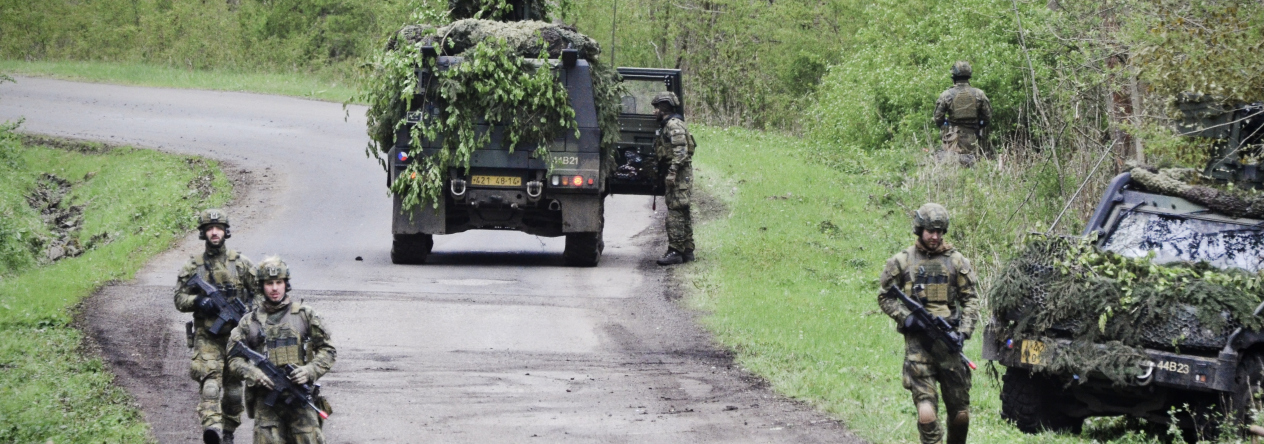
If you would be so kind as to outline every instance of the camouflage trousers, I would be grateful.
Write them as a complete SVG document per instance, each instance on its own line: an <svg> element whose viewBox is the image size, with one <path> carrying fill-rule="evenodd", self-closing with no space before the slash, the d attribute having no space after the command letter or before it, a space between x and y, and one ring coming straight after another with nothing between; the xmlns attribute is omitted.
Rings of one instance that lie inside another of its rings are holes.
<svg viewBox="0 0 1264 444"><path fill-rule="evenodd" d="M949 418L955 417L958 413L969 411L972 372L957 355L950 353L944 345L933 341L921 334L909 334L905 336L906 342L906 358L902 373L903 386L911 392L915 406L923 402L931 403L936 412L936 421L933 427L918 427L922 444L938 444L943 442L943 428L938 414L939 396L936 389L936 383L942 392L945 409Z"/></svg>
<svg viewBox="0 0 1264 444"><path fill-rule="evenodd" d="M205 328L197 328L194 339L194 354L190 367L190 377L200 384L200 398L197 411L203 428L219 428L224 431L235 431L240 424L240 416L244 408L243 398L244 388L242 380L236 375L226 371L227 365L227 336L212 336Z"/></svg>
<svg viewBox="0 0 1264 444"><path fill-rule="evenodd" d="M692 252L694 248L692 225L690 212L691 202L690 198L692 183L692 169L689 163L679 165L674 186L668 186L665 192L665 199L667 207L666 226L669 248L682 252Z"/></svg>
<svg viewBox="0 0 1264 444"><path fill-rule="evenodd" d="M972 128L949 124L941 133L942 149L946 151L961 154L978 154L978 137L977 130Z"/></svg>
<svg viewBox="0 0 1264 444"><path fill-rule="evenodd" d="M323 434L321 421L318 415L314 410L305 407L297 409L285 406L278 402L276 406L270 407L264 404L263 396L254 396L254 444L324 444L325 440Z"/></svg>

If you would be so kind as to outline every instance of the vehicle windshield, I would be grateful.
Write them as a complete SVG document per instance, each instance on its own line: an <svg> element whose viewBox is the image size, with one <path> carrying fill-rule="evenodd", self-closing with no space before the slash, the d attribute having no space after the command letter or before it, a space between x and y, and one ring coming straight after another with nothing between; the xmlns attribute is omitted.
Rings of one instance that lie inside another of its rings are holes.
<svg viewBox="0 0 1264 444"><path fill-rule="evenodd" d="M655 95L666 90L666 84L661 80L634 80L625 78L623 84L627 89L627 94L622 97L622 113L627 114L633 114L652 115L654 110L651 102Z"/></svg>
<svg viewBox="0 0 1264 444"><path fill-rule="evenodd" d="M1150 251L1155 253L1154 262L1159 264L1186 261L1192 262L1205 261L1218 268L1238 268L1257 273L1264 262L1264 231L1252 226L1140 212L1127 212L1102 248L1128 257L1145 257Z"/></svg>

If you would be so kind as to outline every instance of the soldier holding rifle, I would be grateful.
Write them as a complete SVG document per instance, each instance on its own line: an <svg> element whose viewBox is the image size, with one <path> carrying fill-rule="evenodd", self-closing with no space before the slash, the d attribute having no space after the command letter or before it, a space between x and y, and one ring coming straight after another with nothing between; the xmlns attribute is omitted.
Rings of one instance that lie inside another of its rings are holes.
<svg viewBox="0 0 1264 444"><path fill-rule="evenodd" d="M970 337L976 326L979 308L975 285L977 278L969 260L942 239L949 227L949 217L945 207L928 202L914 213L913 228L918 238L914 246L898 253L888 260L881 275L878 301L883 311L894 319L906 342L906 355L902 374L903 384L912 394L917 413L918 430L923 444L940 444L944 436L937 414L939 402L936 383L942 392L948 418L947 444L960 444L966 441L969 423L969 398L972 365L961 352L964 341ZM900 292L908 296L902 302Z"/></svg>
<svg viewBox="0 0 1264 444"><path fill-rule="evenodd" d="M226 373L228 336L236 321L229 312L234 308L250 308L254 304L256 284L253 265L249 259L237 252L226 248L225 242L231 235L228 215L220 209L206 209L199 214L198 222L199 236L205 243L204 253L192 257L180 271L174 297L175 307L182 312L192 312L195 320L185 325L190 347L195 351L190 367L190 377L198 382L200 400L196 410L201 422L203 442L212 444L232 443L235 430L240 424L240 415L243 410L243 387L241 379ZM243 310L236 310L238 317Z"/></svg>
<svg viewBox="0 0 1264 444"><path fill-rule="evenodd" d="M250 384L251 404L247 409L255 421L254 442L259 444L288 443L320 444L325 442L321 426L331 410L327 401L319 395L319 386L314 383L330 370L336 359L336 351L322 320L312 307L290 298L290 273L287 265L279 258L271 257L261 262L256 272L264 296L258 307L233 330L229 342L232 346L229 363L230 370Z"/></svg>

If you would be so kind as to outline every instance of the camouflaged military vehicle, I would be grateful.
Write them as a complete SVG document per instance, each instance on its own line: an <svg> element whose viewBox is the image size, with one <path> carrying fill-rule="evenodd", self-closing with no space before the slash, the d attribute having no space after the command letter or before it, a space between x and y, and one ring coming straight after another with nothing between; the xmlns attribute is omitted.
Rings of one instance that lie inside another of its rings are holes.
<svg viewBox="0 0 1264 444"><path fill-rule="evenodd" d="M1206 438L1219 432L1217 425L1249 421L1248 413L1260 407L1261 382L1264 378L1264 332L1243 328L1225 312L1219 313L1228 324L1217 332L1201 323L1195 307L1189 306L1134 328L1139 329L1141 359L1130 361L1135 368L1125 370L1125 380L1112 380L1102 375L1050 371L1050 364L1071 350L1075 331L1083 326L1070 322L1019 337L1007 329L1044 304L1042 289L1031 290L1026 308L994 313L983 334L983 357L1007 367L1002 380L1002 416L1027 433L1046 430L1079 432L1085 418L1092 416L1128 415L1162 423L1174 422L1185 431L1186 439ZM1148 189L1126 172L1111 181L1083 233L1099 249L1132 258L1147 258L1155 264L1204 263L1221 270L1236 269L1258 274L1264 264L1264 219L1226 215L1189 200ZM1254 164L1260 153L1261 106L1253 105L1218 111L1205 103L1184 103L1187 118L1180 128L1188 134L1217 139L1219 155L1203 174L1221 181L1258 186L1260 182ZM1100 360L1112 360L1110 344L1092 343ZM1034 267L1025 271L1039 277L1058 272L1049 267ZM1264 304L1255 307L1254 316L1259 317Z"/></svg>
<svg viewBox="0 0 1264 444"><path fill-rule="evenodd" d="M621 99L619 142L608 152L600 147L602 136L595 104L592 67L575 49L566 49L557 59L539 60L541 69L551 69L565 86L580 131L560 135L549 148L551 159L533 158L534 147L520 147L512 152L502 143L503 127L483 122L479 129L491 132L490 144L472 154L468 170L453 167L448 173L442 200L434 209L428 204L402 212L401 196L394 196L392 262L399 264L423 264L433 245L433 236L476 230L512 230L547 237L565 236L564 262L572 266L597 266L603 252L604 198L610 194L663 195L664 189L653 148L655 133L659 128L650 101L658 92L671 91L682 97L681 71L673 69L618 68L626 93ZM440 151L441 140L424 140L420 153L410 149L410 129L423 119L438 117L438 106L421 98L432 85L432 72L418 69L421 85L405 126L398 129L394 147L389 151L388 184L411 163ZM460 56L441 56L432 48L428 52L438 58L437 69L446 69L463 61Z"/></svg>

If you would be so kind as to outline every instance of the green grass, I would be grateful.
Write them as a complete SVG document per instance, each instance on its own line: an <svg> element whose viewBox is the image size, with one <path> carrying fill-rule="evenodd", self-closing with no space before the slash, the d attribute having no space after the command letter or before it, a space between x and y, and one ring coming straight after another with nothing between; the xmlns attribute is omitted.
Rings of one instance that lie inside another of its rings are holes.
<svg viewBox="0 0 1264 444"><path fill-rule="evenodd" d="M190 70L150 64L89 61L42 61L0 60L0 71L19 76L43 77L69 80L141 86L226 91L238 91L282 95L337 102L347 101L354 93L354 87L341 80L331 80L305 73L255 73L232 70Z"/></svg>
<svg viewBox="0 0 1264 444"><path fill-rule="evenodd" d="M838 417L860 435L875 442L917 442L913 404L900 379L904 343L876 302L877 278L887 258L914 241L906 208L935 191L922 188L933 180L914 178L925 171L909 160L923 157L920 152L843 153L832 167L826 165L815 147L790 137L744 130L698 127L695 175L705 195L698 207L705 221L696 224L699 261L682 269L691 305L709 314L703 320L725 346L737 351L739 364L768 380L778 392L809 402ZM981 368L973 378L971 443L1045 442L1150 442L1158 438L1111 418L1090 421L1083 436L1023 434L1000 419L999 389ZM980 193L995 192L996 211L1021 201L1028 188L991 183ZM984 176L990 166L983 163L958 177ZM978 339L969 342L967 353L981 363ZM963 248L965 256L974 258L980 248Z"/></svg>
<svg viewBox="0 0 1264 444"><path fill-rule="evenodd" d="M80 351L83 334L71 326L76 305L106 282L129 279L151 257L167 248L191 228L194 209L225 203L232 188L216 163L197 158L126 147L113 148L90 144L62 144L59 148L29 144L7 129L0 131L0 216L0 249L6 260L0 262L0 442L139 442L149 440L148 429L124 390L113 385L113 375L105 370L101 361ZM54 236L25 200L43 173L51 173L72 183L63 205L83 205L83 228L71 234L90 247L80 256L49 262L42 248Z"/></svg>

